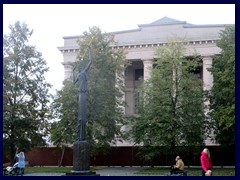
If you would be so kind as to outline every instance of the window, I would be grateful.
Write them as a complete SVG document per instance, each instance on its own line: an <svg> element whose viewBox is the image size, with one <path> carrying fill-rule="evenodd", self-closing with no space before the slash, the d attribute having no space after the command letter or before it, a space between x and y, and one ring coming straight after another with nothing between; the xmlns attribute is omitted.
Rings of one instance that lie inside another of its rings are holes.
<svg viewBox="0 0 240 180"><path fill-rule="evenodd" d="M135 69L135 81L140 80L138 79L143 78L143 69Z"/></svg>

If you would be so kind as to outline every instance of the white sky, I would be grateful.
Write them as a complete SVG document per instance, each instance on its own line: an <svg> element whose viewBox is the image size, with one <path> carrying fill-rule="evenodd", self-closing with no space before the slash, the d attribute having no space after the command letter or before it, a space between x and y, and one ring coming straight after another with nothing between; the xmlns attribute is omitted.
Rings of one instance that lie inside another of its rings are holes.
<svg viewBox="0 0 240 180"><path fill-rule="evenodd" d="M83 31L88 31L90 27L97 26L104 32L111 32L138 28L137 24L146 24L151 23L166 16L177 20L186 21L192 24L235 24L235 4L125 4L45 4L3 4L3 34L9 34L9 25L13 24L17 21L24 22L28 25L29 29L33 29L34 32L31 38L31 44L36 46L38 51L42 52L43 57L47 62L50 69L46 76L47 81L54 86L50 92L55 94L55 90L61 90L64 74L63 65L60 63L63 62L63 56L57 47L63 46L63 36L82 35Z"/></svg>

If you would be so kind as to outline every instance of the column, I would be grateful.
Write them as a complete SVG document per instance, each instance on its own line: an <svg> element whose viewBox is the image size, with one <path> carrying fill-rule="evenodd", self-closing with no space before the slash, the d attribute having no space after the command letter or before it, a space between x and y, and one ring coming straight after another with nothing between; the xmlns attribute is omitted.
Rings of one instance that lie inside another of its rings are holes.
<svg viewBox="0 0 240 180"><path fill-rule="evenodd" d="M203 57L202 61L203 59L203 90L210 90L213 84L213 77L212 73L207 69L212 67L212 57L210 56L205 56L207 57Z"/></svg>
<svg viewBox="0 0 240 180"><path fill-rule="evenodd" d="M119 98L118 96L119 106L121 109L123 114L125 114L125 108L124 104L125 100L125 93L123 89L121 88L124 87L125 87L125 78L124 67L123 69L118 71L117 73L116 71L115 86L116 88L120 88L122 90L120 90L122 94L121 98L120 96Z"/></svg>
<svg viewBox="0 0 240 180"><path fill-rule="evenodd" d="M153 66L153 60L151 59L142 59L144 68L144 81L149 79L151 77L151 73Z"/></svg>
<svg viewBox="0 0 240 180"><path fill-rule="evenodd" d="M62 64L64 67L64 80L72 78L72 73L73 73L72 71L76 61L78 61L77 56L77 50L73 50L69 49L67 50L65 50L61 51L63 55L63 60Z"/></svg>
<svg viewBox="0 0 240 180"><path fill-rule="evenodd" d="M213 76L211 72L207 69L212 67L212 57L210 56L206 56L202 58L203 62L203 90L210 90L212 88L213 82ZM205 140L205 145L215 145L216 143L214 139L215 139L214 131L212 128L210 135L210 137ZM208 116L210 110L209 109L209 104L210 104L209 100L206 100L204 103L206 107L204 111L205 115Z"/></svg>
<svg viewBox="0 0 240 180"><path fill-rule="evenodd" d="M64 66L64 80L68 79L72 79L73 70L73 66L69 64L63 63L62 63Z"/></svg>

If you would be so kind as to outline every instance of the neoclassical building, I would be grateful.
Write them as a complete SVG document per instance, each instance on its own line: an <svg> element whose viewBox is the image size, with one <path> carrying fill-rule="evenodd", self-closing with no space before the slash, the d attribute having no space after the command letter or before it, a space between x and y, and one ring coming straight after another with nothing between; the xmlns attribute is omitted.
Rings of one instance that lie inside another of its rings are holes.
<svg viewBox="0 0 240 180"><path fill-rule="evenodd" d="M150 72L155 58L156 58L154 53L156 48L166 45L169 38L178 37L183 38L187 41L186 50L186 58L196 52L200 55L203 62L203 64L198 73L203 82L203 89L205 90L210 89L213 83L213 76L207 69L212 66L212 59L214 55L222 53L220 49L216 46L216 41L220 38L219 34L227 25L222 24L200 25L189 24L185 21L181 21L165 17L160 19L149 24L139 24L137 29L113 32L115 40L118 44L111 47L114 49L123 49L126 53L126 61L132 61L131 66L128 67L125 72L125 100L127 104L125 108L125 114L132 115L136 114L136 109L135 90L139 87L140 83L139 79L142 77L144 81L151 76ZM71 61L73 63L76 59L78 48L77 40L83 36L68 36L63 38L64 40L64 46L57 48L62 52L63 56L64 76L65 79L70 78L72 71ZM206 145L210 145L211 141L206 141Z"/></svg>

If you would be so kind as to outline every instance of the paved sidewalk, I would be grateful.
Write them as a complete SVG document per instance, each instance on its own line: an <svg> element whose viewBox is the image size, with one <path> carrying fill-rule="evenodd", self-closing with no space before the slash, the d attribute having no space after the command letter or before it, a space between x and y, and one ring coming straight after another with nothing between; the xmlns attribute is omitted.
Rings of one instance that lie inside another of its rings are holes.
<svg viewBox="0 0 240 180"><path fill-rule="evenodd" d="M105 169L99 170L98 170L95 172L101 175L99 176L139 176L136 173L141 170L145 168L142 167L110 167Z"/></svg>
<svg viewBox="0 0 240 180"><path fill-rule="evenodd" d="M96 174L100 174L100 176L144 176L142 175L135 174L139 171L145 168L143 167L108 167L110 168L106 168L99 170L95 170ZM25 176L61 176L66 174L64 173L30 173L28 174L23 175Z"/></svg>

